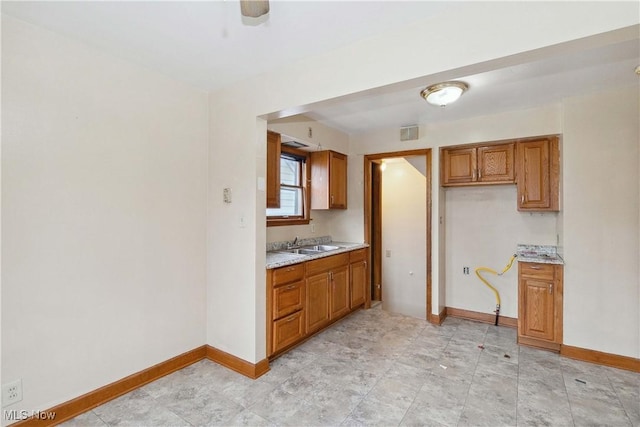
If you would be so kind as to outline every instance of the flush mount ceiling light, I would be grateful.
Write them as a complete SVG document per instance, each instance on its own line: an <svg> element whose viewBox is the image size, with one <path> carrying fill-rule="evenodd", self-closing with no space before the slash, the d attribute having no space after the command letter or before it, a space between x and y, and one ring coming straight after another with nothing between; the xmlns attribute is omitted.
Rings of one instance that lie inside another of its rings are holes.
<svg viewBox="0 0 640 427"><path fill-rule="evenodd" d="M268 13L270 9L268 0L240 0L241 14L246 17L258 18Z"/></svg>
<svg viewBox="0 0 640 427"><path fill-rule="evenodd" d="M426 101L433 105L444 107L449 104L456 101L469 87L466 83L458 81L450 81L432 85L421 91L420 94Z"/></svg>

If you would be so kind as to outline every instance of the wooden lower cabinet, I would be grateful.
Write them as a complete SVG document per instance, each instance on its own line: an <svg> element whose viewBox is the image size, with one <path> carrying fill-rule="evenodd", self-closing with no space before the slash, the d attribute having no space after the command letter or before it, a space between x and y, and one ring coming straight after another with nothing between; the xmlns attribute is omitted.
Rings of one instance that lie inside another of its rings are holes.
<svg viewBox="0 0 640 427"><path fill-rule="evenodd" d="M267 270L267 357L275 356L309 336L361 306L366 305L366 295L368 280L368 273L366 268L367 248L351 251L276 269Z"/></svg>
<svg viewBox="0 0 640 427"><path fill-rule="evenodd" d="M519 266L518 343L551 350L559 351L562 343L562 324L563 286L562 279L563 269L561 265L521 262Z"/></svg>
<svg viewBox="0 0 640 427"><path fill-rule="evenodd" d="M306 279L306 305L307 309L306 314L306 327L308 333L312 333L318 330L328 324L330 320L329 295L330 284L329 275L326 273L321 273Z"/></svg>
<svg viewBox="0 0 640 427"><path fill-rule="evenodd" d="M350 252L350 308L353 309L366 303L367 299L367 292L369 292L369 282L368 278L369 276L367 266L367 248Z"/></svg>
<svg viewBox="0 0 640 427"><path fill-rule="evenodd" d="M273 351L276 352L293 344L305 336L305 315L304 310L300 310L290 315L273 322Z"/></svg>
<svg viewBox="0 0 640 427"><path fill-rule="evenodd" d="M333 269L330 273L330 319L334 320L341 317L350 312L350 300L349 277L349 265L344 265Z"/></svg>

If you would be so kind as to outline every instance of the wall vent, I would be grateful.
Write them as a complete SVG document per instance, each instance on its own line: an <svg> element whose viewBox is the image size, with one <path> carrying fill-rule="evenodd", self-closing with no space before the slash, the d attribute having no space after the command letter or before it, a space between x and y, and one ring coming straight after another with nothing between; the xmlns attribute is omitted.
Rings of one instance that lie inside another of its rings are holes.
<svg viewBox="0 0 640 427"><path fill-rule="evenodd" d="M400 130L400 140L402 141L417 140L419 137L419 130L418 126L408 126L406 127L402 127Z"/></svg>

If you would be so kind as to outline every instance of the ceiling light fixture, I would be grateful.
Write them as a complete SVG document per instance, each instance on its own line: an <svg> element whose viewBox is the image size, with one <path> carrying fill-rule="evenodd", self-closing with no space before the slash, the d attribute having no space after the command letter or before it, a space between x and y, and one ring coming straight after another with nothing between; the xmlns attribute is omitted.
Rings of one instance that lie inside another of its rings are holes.
<svg viewBox="0 0 640 427"><path fill-rule="evenodd" d="M459 81L450 81L432 85L421 91L420 94L426 101L433 105L444 107L449 104L456 101L469 87L466 83Z"/></svg>
<svg viewBox="0 0 640 427"><path fill-rule="evenodd" d="M241 14L246 17L258 18L268 13L270 9L268 0L240 0Z"/></svg>

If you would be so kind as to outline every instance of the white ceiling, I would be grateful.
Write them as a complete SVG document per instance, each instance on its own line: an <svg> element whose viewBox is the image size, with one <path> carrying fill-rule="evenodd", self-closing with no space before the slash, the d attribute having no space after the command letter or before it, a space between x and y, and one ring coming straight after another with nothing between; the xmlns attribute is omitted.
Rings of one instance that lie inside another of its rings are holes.
<svg viewBox="0 0 640 427"><path fill-rule="evenodd" d="M289 63L412 23L432 18L450 8L464 8L463 2L401 1L271 1L271 10L266 22L259 24L242 19L238 0L220 1L150 1L146 2L102 1L61 2L57 1L1 1L2 13L76 39L116 56L152 69L205 90L214 90L254 75L275 70ZM457 74L451 76L469 83L470 88L460 101L443 109L429 105L418 95L429 79L416 86L373 94L361 94L347 102L332 103L315 108L306 115L350 134L377 129L452 120L511 109L527 108L559 101L563 97L593 91L608 86L636 86L639 80L633 71L640 61L640 45L637 37L634 41L585 50L475 74Z"/></svg>

